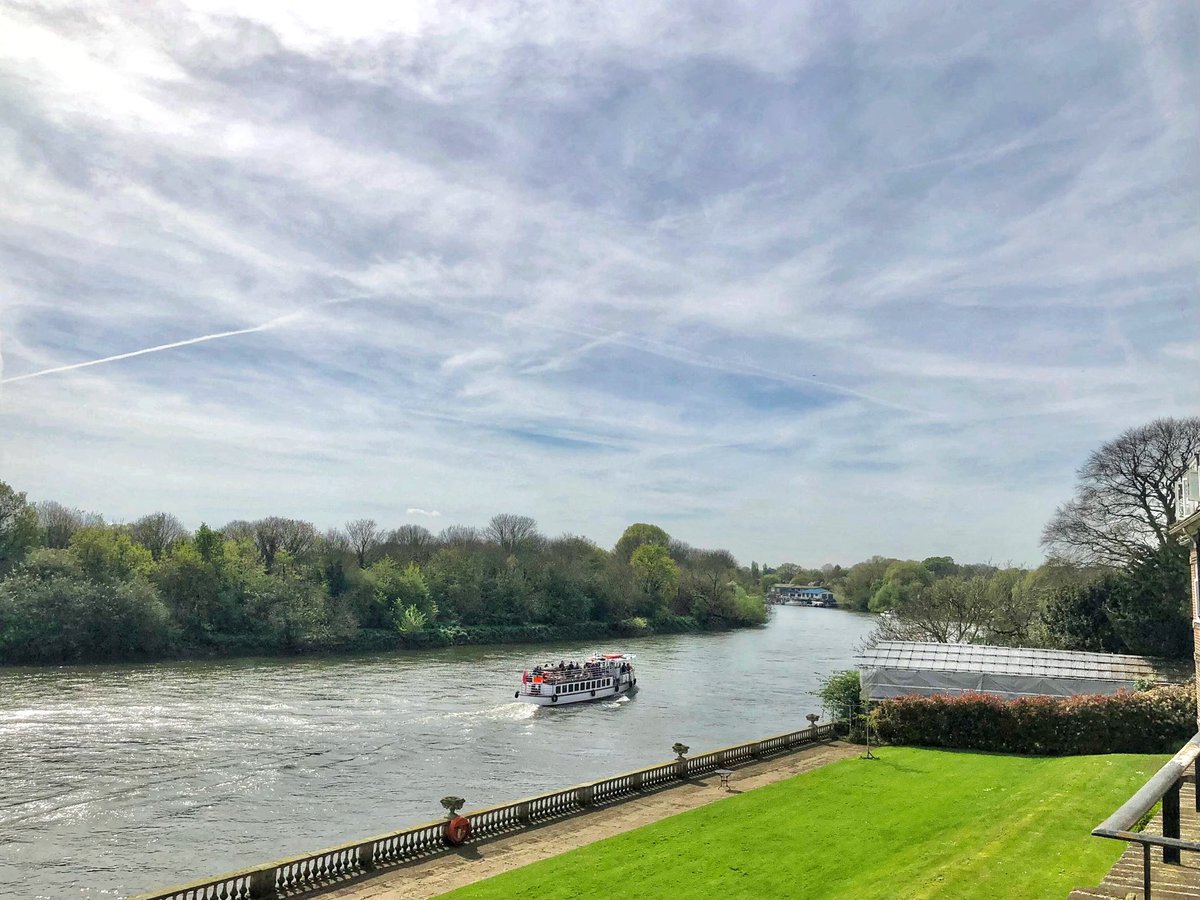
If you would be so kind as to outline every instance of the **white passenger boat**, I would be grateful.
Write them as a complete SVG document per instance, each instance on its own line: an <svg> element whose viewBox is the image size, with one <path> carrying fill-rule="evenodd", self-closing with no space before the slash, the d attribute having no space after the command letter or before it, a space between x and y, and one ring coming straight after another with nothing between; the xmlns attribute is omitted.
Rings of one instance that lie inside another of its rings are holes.
<svg viewBox="0 0 1200 900"><path fill-rule="evenodd" d="M539 705L556 705L610 699L627 694L634 690L637 684L632 655L621 653L593 654L582 663L563 661L536 667L523 673L521 688L514 694L518 700Z"/></svg>

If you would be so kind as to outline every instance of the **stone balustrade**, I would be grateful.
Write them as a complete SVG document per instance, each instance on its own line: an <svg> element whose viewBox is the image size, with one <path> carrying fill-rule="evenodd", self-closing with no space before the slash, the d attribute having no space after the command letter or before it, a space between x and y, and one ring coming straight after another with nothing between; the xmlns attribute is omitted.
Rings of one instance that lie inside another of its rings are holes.
<svg viewBox="0 0 1200 900"><path fill-rule="evenodd" d="M446 819L442 819L312 853L277 860L271 863L138 896L132 900L269 900L297 896L379 868L424 857L451 848L446 838ZM789 752L835 737L833 724L824 724L724 748L464 814L471 821L470 843L611 803L645 791L668 787L684 780Z"/></svg>

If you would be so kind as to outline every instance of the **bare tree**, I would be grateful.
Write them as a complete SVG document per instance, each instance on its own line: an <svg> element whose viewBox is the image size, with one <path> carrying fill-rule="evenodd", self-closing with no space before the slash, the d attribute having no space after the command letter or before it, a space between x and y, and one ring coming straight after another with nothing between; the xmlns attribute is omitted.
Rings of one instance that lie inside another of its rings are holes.
<svg viewBox="0 0 1200 900"><path fill-rule="evenodd" d="M131 538L149 550L156 561L160 557L175 544L187 537L188 532L179 519L170 513L157 512L142 517L132 523L128 529Z"/></svg>
<svg viewBox="0 0 1200 900"><path fill-rule="evenodd" d="M352 552L349 537L342 530L335 528L331 528L326 530L322 536L322 540L327 551L337 554Z"/></svg>
<svg viewBox="0 0 1200 900"><path fill-rule="evenodd" d="M434 545L434 537L427 528L416 524L407 524L389 531L384 542L387 550L403 562L416 562L422 565L432 553Z"/></svg>
<svg viewBox="0 0 1200 900"><path fill-rule="evenodd" d="M37 513L39 527L42 529L47 547L61 549L68 547L73 533L82 528L103 525L104 521L102 516L66 506L56 501L44 501L34 504Z"/></svg>
<svg viewBox="0 0 1200 900"><path fill-rule="evenodd" d="M1200 417L1157 419L1147 425L1128 430L1093 452L1079 471L1075 497L1058 508L1042 533L1042 543L1054 556L1080 565L1127 566L1147 547L1161 548L1172 542L1168 529L1175 523L1174 498L1175 484L1186 470L1187 462L1200 448Z"/></svg>
<svg viewBox="0 0 1200 900"><path fill-rule="evenodd" d="M382 535L382 531L375 520L362 518L345 523L345 530L351 550L356 556L360 568L366 568L366 558L378 547Z"/></svg>
<svg viewBox="0 0 1200 900"><path fill-rule="evenodd" d="M437 545L448 548L469 549L475 548L483 541L483 537L478 529L472 526L453 525L445 528L440 532L437 538Z"/></svg>
<svg viewBox="0 0 1200 900"><path fill-rule="evenodd" d="M253 540L267 573L272 571L278 553L282 551L294 557L301 557L315 546L317 538L316 528L310 522L273 516L259 520L253 524Z"/></svg>
<svg viewBox="0 0 1200 900"><path fill-rule="evenodd" d="M224 525L220 530L221 533L225 539L235 541L254 541L255 524L245 520L233 520Z"/></svg>
<svg viewBox="0 0 1200 900"><path fill-rule="evenodd" d="M527 516L503 513L493 516L484 532L487 538L494 541L507 553L513 553L528 546L535 545L540 538L535 520Z"/></svg>

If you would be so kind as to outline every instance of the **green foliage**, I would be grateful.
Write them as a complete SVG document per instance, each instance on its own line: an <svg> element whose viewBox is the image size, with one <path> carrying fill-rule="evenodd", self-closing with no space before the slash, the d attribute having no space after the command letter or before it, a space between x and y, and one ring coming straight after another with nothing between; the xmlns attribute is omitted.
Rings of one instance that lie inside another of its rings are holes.
<svg viewBox="0 0 1200 900"><path fill-rule="evenodd" d="M1127 651L1135 654L1176 658L1190 658L1192 654L1191 602L1188 580L1188 550L1183 545L1170 544L1163 546L1139 551L1132 566L1117 578L1108 603L1108 616L1112 629Z"/></svg>
<svg viewBox="0 0 1200 900"><path fill-rule="evenodd" d="M733 610L730 619L731 623L737 626L752 626L765 624L768 618L765 601L762 595L750 595L740 584L732 583L731 587L733 594Z"/></svg>
<svg viewBox="0 0 1200 900"><path fill-rule="evenodd" d="M858 670L846 670L829 675L822 683L818 693L824 706L835 720L853 721L861 712L863 707L860 676Z"/></svg>
<svg viewBox="0 0 1200 900"><path fill-rule="evenodd" d="M51 502L32 507L6 485L0 485L0 579L4 597L0 664L39 659L81 661L157 656L291 653L325 649L374 649L492 642L598 638L759 624L767 612L749 574L725 551L701 551L671 540L661 528L642 524L627 529L620 553L610 553L578 535L545 540L528 517L499 514L482 530L454 526L436 538L424 529L408 526L385 534L370 519L349 524L361 540L352 549L348 535L335 528L321 535L310 522L279 517L229 522L220 532L203 525L190 537L170 513L154 513L128 526L109 527L98 517ZM110 621L123 624L119 634L94 620L98 609L111 609ZM91 641L77 629L82 621L97 638ZM359 569L355 555L374 564ZM685 576L689 593L679 595ZM35 546L50 541L54 550Z"/></svg>
<svg viewBox="0 0 1200 900"><path fill-rule="evenodd" d="M6 483L0 481L0 577L14 569L39 542L39 530L36 511L26 500L26 495L15 491Z"/></svg>
<svg viewBox="0 0 1200 900"><path fill-rule="evenodd" d="M644 523L635 523L626 528L613 550L614 556L623 561L630 561L635 551L641 547L648 545L658 546L666 550L670 544L670 537L661 527Z"/></svg>
<svg viewBox="0 0 1200 900"><path fill-rule="evenodd" d="M1092 838L1080 823L1097 823L1123 802L1166 760L1156 756L1036 759L891 747L876 760L846 759L767 786L747 791L474 884L446 895L455 900L540 900L633 895L650 898L769 898L782 896L876 900L919 897L928 900L1040 900L1065 897L1076 885L1097 884L1123 851L1121 845Z"/></svg>
<svg viewBox="0 0 1200 900"><path fill-rule="evenodd" d="M664 546L656 543L643 543L632 552L630 564L638 585L646 595L664 605L668 605L678 592L680 581L680 569L671 558Z"/></svg>
<svg viewBox="0 0 1200 900"><path fill-rule="evenodd" d="M880 740L887 743L1043 755L1172 752L1196 731L1196 700L1194 683L1137 692L1064 698L1030 697L1007 701L991 695L971 693L957 695L909 696L882 701L871 712L871 727Z"/></svg>
<svg viewBox="0 0 1200 900"><path fill-rule="evenodd" d="M921 600L934 579L933 573L922 564L914 561L897 561L889 565L883 576L882 583L869 600L869 609L874 612L890 610Z"/></svg>
<svg viewBox="0 0 1200 900"><path fill-rule="evenodd" d="M134 542L128 534L105 525L80 528L71 535L69 550L78 562L85 576L96 580L119 579L148 574L153 567L153 558L150 551Z"/></svg>
<svg viewBox="0 0 1200 900"><path fill-rule="evenodd" d="M395 614L395 628L402 634L412 634L423 630L428 622L426 615L414 605L410 605L402 610L397 606Z"/></svg>
<svg viewBox="0 0 1200 900"><path fill-rule="evenodd" d="M81 576L52 571L42 559L36 569L0 581L0 660L12 663L47 664L144 658L154 656L166 646L169 639L169 614L153 588L141 578L94 581Z"/></svg>

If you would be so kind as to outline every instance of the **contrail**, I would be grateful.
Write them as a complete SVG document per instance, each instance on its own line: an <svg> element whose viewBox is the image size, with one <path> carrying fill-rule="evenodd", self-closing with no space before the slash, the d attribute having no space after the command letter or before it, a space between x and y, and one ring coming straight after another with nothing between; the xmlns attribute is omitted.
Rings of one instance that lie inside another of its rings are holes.
<svg viewBox="0 0 1200 900"><path fill-rule="evenodd" d="M92 360L44 369L38 371L0 379L0 384L7 384L108 363L167 350L229 337L265 331L279 326L302 316L308 310L302 310L270 320L257 326L246 328L209 334Z"/></svg>

